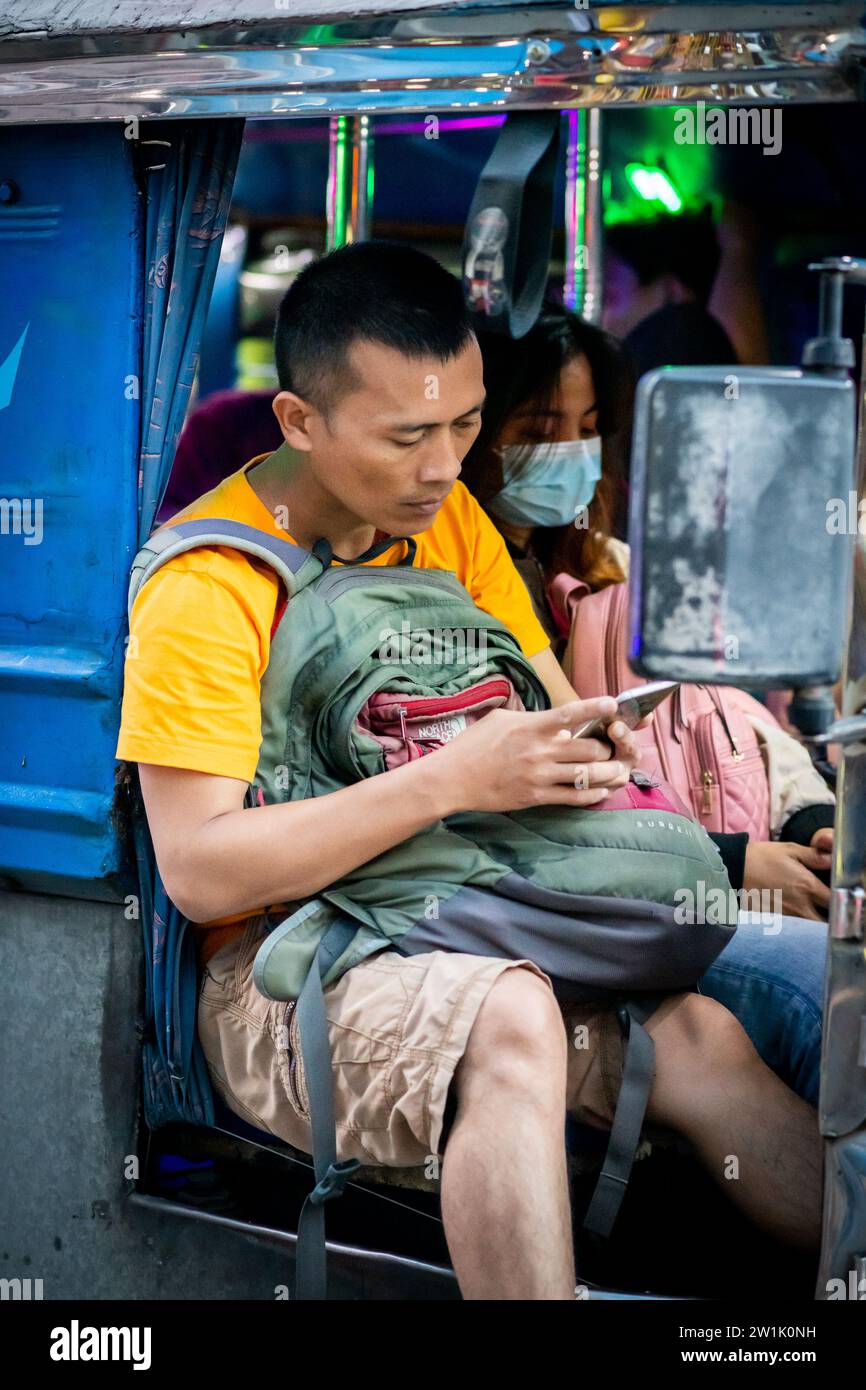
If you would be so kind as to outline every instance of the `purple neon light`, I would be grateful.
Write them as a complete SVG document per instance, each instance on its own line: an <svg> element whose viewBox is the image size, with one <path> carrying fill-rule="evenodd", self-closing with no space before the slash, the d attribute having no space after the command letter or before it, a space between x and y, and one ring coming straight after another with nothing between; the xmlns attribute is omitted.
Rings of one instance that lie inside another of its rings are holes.
<svg viewBox="0 0 866 1390"><path fill-rule="evenodd" d="M305 128L297 128L301 124L294 121L283 126L275 126L271 121L250 127L245 134L245 141L249 143L303 143L328 137L328 125L324 122L316 124L315 128L310 128L311 124L304 123ZM439 130L461 130L500 126L506 121L506 113L484 116L445 118L439 118ZM427 128L426 121L386 124L370 121L375 135L381 135L423 133Z"/></svg>
<svg viewBox="0 0 866 1390"><path fill-rule="evenodd" d="M502 125L506 119L505 113L493 115L472 117L439 119L438 124L439 130L475 129ZM392 133L420 133L426 130L426 121L380 125L376 125L376 133L382 135Z"/></svg>

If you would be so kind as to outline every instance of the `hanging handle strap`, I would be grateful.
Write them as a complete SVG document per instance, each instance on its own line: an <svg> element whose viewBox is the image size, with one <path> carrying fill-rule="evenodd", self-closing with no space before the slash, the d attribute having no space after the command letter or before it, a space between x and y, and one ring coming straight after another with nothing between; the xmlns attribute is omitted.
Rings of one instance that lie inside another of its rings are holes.
<svg viewBox="0 0 866 1390"><path fill-rule="evenodd" d="M544 297L552 237L555 177L558 157L560 113L556 111L510 112L480 177L467 220L462 254L464 295L480 326L520 339L536 321Z"/></svg>

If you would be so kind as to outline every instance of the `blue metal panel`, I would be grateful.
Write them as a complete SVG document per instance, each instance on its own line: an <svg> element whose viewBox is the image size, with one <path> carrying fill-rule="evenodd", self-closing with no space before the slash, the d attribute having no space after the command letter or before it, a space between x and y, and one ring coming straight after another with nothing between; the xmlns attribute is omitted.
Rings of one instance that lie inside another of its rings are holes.
<svg viewBox="0 0 866 1390"><path fill-rule="evenodd" d="M102 896L121 863L111 819L125 630L126 577L134 548L136 524L141 334L141 208L132 168L131 147L120 126L7 129L0 133L0 726L0 872L23 886Z"/></svg>

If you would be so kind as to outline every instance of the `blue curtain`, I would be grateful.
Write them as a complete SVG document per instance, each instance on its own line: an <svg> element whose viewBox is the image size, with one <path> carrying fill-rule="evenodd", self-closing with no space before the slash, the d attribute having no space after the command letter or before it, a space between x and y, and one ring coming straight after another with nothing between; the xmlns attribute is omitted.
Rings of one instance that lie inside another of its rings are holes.
<svg viewBox="0 0 866 1390"><path fill-rule="evenodd" d="M147 206L145 252L146 273L142 429L139 482L139 546L148 538L166 487L199 360L199 351L227 220L244 125L241 119L148 123L141 148Z"/></svg>
<svg viewBox="0 0 866 1390"><path fill-rule="evenodd" d="M165 491L198 364L199 350L228 214L243 129L242 120L150 123L139 152L146 207L145 260L146 279L142 398L142 432L139 479L139 546L148 538ZM145 965L145 1030L142 1061L145 1120L152 1129L175 1122L211 1125L214 1119L213 1094L196 1027L197 965L190 923L170 901L160 880L141 798L136 793L133 818Z"/></svg>

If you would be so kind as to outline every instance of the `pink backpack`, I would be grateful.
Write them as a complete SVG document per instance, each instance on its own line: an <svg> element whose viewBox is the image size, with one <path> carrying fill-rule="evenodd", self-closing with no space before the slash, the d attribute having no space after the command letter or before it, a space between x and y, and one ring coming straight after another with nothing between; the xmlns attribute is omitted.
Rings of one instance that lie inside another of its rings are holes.
<svg viewBox="0 0 866 1390"><path fill-rule="evenodd" d="M770 788L758 738L747 717L750 712L769 723L776 723L767 708L740 689L707 685L684 685L656 709L651 726L636 733L643 750L639 768L673 787L706 830L727 833L746 831L753 840L770 839ZM622 690L643 683L626 661L626 637L628 626L628 584L619 582L596 592L564 572L548 585L548 597L561 630L568 640L563 665L570 682L580 695L617 694Z"/></svg>

